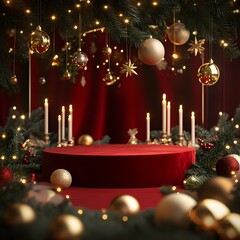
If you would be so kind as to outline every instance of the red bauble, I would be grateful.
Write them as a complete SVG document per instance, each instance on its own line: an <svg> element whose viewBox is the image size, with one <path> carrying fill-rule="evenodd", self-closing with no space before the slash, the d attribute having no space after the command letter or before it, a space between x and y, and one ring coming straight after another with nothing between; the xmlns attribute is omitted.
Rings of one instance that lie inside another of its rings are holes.
<svg viewBox="0 0 240 240"><path fill-rule="evenodd" d="M236 158L230 155L226 156L225 156L219 159L216 164L216 171L219 176L223 176L228 177L234 176L239 170L239 163L237 159L236 161Z"/></svg>
<svg viewBox="0 0 240 240"><path fill-rule="evenodd" d="M5 185L9 182L12 181L13 177L13 173L12 172L8 167L4 166L5 167L1 167L0 170L0 186L4 186Z"/></svg>

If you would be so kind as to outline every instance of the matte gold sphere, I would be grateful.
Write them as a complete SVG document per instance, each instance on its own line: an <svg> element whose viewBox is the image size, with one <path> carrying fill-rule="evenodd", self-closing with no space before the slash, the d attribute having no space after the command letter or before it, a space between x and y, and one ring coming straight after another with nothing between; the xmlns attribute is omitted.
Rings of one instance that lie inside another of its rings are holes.
<svg viewBox="0 0 240 240"><path fill-rule="evenodd" d="M85 135L81 135L78 140L78 145L92 145L94 141L92 137L93 136L91 136L88 134L83 134Z"/></svg>
<svg viewBox="0 0 240 240"><path fill-rule="evenodd" d="M83 234L84 232L84 226L80 219L73 215L69 214L64 214L55 218L52 222L50 226L50 234L51 238L49 239L58 240L79 240Z"/></svg>
<svg viewBox="0 0 240 240"><path fill-rule="evenodd" d="M160 226L163 223L167 223L176 224L182 227L188 227L190 223L190 221L188 217L188 215L191 209L197 205L197 201L195 199L188 195L183 193L172 193L166 196L161 200L160 201L155 210L155 220L156 224Z"/></svg>
<svg viewBox="0 0 240 240"><path fill-rule="evenodd" d="M102 51L105 57L106 55L107 57L111 55L112 54L112 50L107 44L103 49Z"/></svg>
<svg viewBox="0 0 240 240"><path fill-rule="evenodd" d="M67 170L63 169L58 169L56 170L51 174L50 181L53 186L63 188L61 189L65 189L67 188L71 185L72 181L72 177L70 173Z"/></svg>
<svg viewBox="0 0 240 240"><path fill-rule="evenodd" d="M30 223L34 221L36 216L35 211L29 205L22 203L16 203L9 205L9 207L5 210L3 218L4 218L4 223L8 225L13 227L25 225Z"/></svg>
<svg viewBox="0 0 240 240"><path fill-rule="evenodd" d="M185 44L188 40L190 36L190 33L186 28L184 24L180 22L177 22L173 24L168 28L167 34L169 39L173 44L177 45L181 45Z"/></svg>
<svg viewBox="0 0 240 240"><path fill-rule="evenodd" d="M198 78L200 83L204 84L202 85L210 86L214 85L219 80L220 74L219 68L214 64L212 60L209 61L211 62L203 64L199 67L197 75Z"/></svg>
<svg viewBox="0 0 240 240"><path fill-rule="evenodd" d="M165 54L165 50L163 44L158 40L153 38L149 38L144 41L138 49L138 56L140 60L144 63L148 65L155 65L162 61Z"/></svg>
<svg viewBox="0 0 240 240"><path fill-rule="evenodd" d="M140 205L139 203L133 196L129 195L118 195L118 196L114 198L111 202L109 206L109 210L115 211L121 214L122 215L134 215L138 213L139 213L140 209Z"/></svg>
<svg viewBox="0 0 240 240"><path fill-rule="evenodd" d="M192 209L189 214L190 219L197 225L201 227L202 229L207 230L215 230L218 226L218 222L228 215L230 212L229 208L221 202L214 199L205 199L201 201L200 201L197 206Z"/></svg>
<svg viewBox="0 0 240 240"><path fill-rule="evenodd" d="M40 54L44 53L49 49L50 45L50 38L46 32L42 31L40 26L38 26L35 31L31 33L28 44L30 51L31 49L34 53L38 53Z"/></svg>

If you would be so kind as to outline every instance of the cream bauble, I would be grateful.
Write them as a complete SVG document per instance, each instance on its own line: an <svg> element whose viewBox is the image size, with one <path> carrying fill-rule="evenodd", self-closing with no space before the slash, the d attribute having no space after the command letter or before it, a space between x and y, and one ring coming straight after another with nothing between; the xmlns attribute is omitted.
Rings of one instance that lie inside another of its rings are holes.
<svg viewBox="0 0 240 240"><path fill-rule="evenodd" d="M159 62L163 60L165 54L165 50L163 45L159 40L152 38L148 38L142 43L138 49L138 56L140 60L144 63L148 65L155 65L159 63Z"/></svg>
<svg viewBox="0 0 240 240"><path fill-rule="evenodd" d="M197 201L195 199L188 195L183 193L172 193L166 196L161 200L160 201L155 210L155 221L157 225L161 225L163 223L167 223L174 224L178 225L182 227L188 227L190 221L188 217L188 215L191 209L197 205Z"/></svg>

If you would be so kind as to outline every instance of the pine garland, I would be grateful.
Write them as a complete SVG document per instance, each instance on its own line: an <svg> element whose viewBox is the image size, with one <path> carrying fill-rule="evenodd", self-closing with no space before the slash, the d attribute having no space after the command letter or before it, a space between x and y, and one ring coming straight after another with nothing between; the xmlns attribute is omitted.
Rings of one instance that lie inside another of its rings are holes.
<svg viewBox="0 0 240 240"><path fill-rule="evenodd" d="M16 55L16 62L26 63L28 60L28 38L39 24L50 37L57 32L64 41L69 41L73 47L73 52L77 51L79 39L79 32L72 27L79 24L79 16L81 16L81 34L100 27L105 29L105 30L113 41L120 44L130 40L133 48L137 49L143 41L151 35L161 41L166 38L167 29L173 22L173 16L175 12L176 21L179 20L184 23L190 32L197 30L199 39L205 39L214 45L218 45L223 38L228 44L228 48L224 48L230 59L235 59L240 55L240 51L237 43L240 27L240 16L233 12L239 8L239 3L222 0L200 1L196 2L191 0L162 0L160 4L153 6L151 1L146 0L138 1L142 4L137 6L137 1L131 0L92 0L90 4L85 0L77 2L74 1L53 1L41 0L41 6L34 1L30 1L26 2L19 0L13 2L13 5L7 5L5 0L1 2L0 19L1 30L0 37L1 42L0 49L0 60L1 64L0 69L0 90L5 91L13 92L17 90L17 86L11 84L9 80L13 73L11 68L13 53L9 53L10 43L14 35L9 33L14 30L16 32L17 48L15 49ZM49 62L52 56L50 49L46 54L36 56L45 59L45 62ZM54 22L50 20L52 13L58 17ZM76 75L76 69L71 67L71 72L73 69L73 83ZM26 7L32 10L31 14L25 14ZM61 49L55 49L56 53L61 55ZM97 19L101 23L96 27L95 22ZM19 31L24 29L24 34L19 34ZM126 24L124 20L129 19L130 23ZM118 17L121 12L124 17ZM103 9L106 4L108 9ZM66 11L71 9L71 14ZM64 63L60 68L65 68ZM81 6L76 8L77 3Z"/></svg>

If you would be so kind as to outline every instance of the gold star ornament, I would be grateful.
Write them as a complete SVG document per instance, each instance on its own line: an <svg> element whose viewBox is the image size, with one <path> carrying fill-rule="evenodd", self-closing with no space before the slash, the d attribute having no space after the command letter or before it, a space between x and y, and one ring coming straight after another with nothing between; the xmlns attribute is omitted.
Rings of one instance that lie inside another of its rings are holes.
<svg viewBox="0 0 240 240"><path fill-rule="evenodd" d="M122 70L119 72L122 74L124 74L125 72L126 76L126 77L131 76L132 76L132 74L138 75L136 71L134 70L138 67L134 66L134 63L131 63L131 59L129 59L128 62L127 61L124 65L123 63Z"/></svg>
<svg viewBox="0 0 240 240"><path fill-rule="evenodd" d="M202 54L203 53L205 49L202 45L205 43L205 39L203 39L197 40L196 35L194 41L191 41L191 43L189 43L190 47L187 51L191 52L189 53L194 53L194 54L196 57L198 53Z"/></svg>

